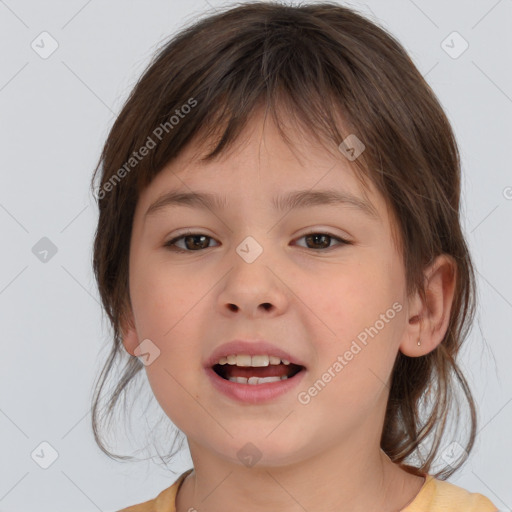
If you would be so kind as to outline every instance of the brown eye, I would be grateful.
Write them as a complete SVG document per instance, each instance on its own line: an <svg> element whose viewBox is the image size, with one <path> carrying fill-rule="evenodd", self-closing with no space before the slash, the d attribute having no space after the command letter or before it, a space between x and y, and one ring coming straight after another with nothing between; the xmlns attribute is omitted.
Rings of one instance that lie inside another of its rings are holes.
<svg viewBox="0 0 512 512"><path fill-rule="evenodd" d="M186 233L165 243L164 246L176 252L195 252L206 249L210 247L210 241L215 239L209 236L199 233ZM349 245L351 242L328 233L315 232L304 235L298 239L306 239L306 248L314 250L327 250L336 247L331 245L332 241L337 241L337 245ZM183 244L178 246L178 243Z"/></svg>
<svg viewBox="0 0 512 512"><path fill-rule="evenodd" d="M329 249L333 247L330 245L331 241L335 240L341 243L336 245L345 245L350 244L350 242L339 237L332 235L328 233L310 233L303 236L298 239L305 239L307 246L305 247L312 249Z"/></svg>
<svg viewBox="0 0 512 512"><path fill-rule="evenodd" d="M199 250L204 249L209 247L209 241L214 239L206 235L198 233L189 233L175 238L169 241L164 244L165 247L169 247L178 252L193 252ZM183 241L184 247L177 246L176 244L179 240L179 242Z"/></svg>

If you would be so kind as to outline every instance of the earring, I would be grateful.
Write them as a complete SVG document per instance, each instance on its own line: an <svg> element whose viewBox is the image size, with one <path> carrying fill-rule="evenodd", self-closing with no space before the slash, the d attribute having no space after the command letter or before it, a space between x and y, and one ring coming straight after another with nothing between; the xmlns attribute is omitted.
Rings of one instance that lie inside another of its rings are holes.
<svg viewBox="0 0 512 512"><path fill-rule="evenodd" d="M421 344L421 340L420 342L421 338L419 338L417 344L419 347Z"/></svg>

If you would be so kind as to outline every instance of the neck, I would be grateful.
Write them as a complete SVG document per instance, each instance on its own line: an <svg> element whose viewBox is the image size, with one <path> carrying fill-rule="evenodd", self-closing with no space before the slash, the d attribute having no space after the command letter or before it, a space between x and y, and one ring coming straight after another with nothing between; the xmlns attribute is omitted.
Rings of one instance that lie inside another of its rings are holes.
<svg viewBox="0 0 512 512"><path fill-rule="evenodd" d="M422 486L424 479L410 474L392 462L380 448L365 446L364 452L358 449L361 444L353 442L341 450L330 447L323 453L284 465L260 463L250 467L221 458L213 454L206 456L201 448L201 457L197 457L198 450L194 445L190 446L195 470L184 480L176 499L176 512L206 509L210 512L223 512L234 509L233 505L248 512L277 509L283 512L301 512L320 509L326 512L339 512L341 504L344 511L359 512L370 510L380 510L384 512L397 512L412 502Z"/></svg>

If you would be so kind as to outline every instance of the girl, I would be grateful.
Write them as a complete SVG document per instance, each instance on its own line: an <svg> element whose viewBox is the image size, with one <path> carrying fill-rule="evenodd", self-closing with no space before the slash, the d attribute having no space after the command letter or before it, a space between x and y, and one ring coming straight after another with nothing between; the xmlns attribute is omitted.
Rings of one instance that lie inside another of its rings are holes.
<svg viewBox="0 0 512 512"><path fill-rule="evenodd" d="M476 430L475 403L456 359L475 312L473 266L459 222L460 164L455 137L438 100L400 44L388 32L351 10L333 3L287 6L277 3L245 3L202 20L178 34L159 52L134 89L109 134L96 171L102 167L98 190L99 217L94 246L94 269L103 303L114 330L112 351L98 381L93 406L93 428L99 447L112 456L102 441L99 399L116 360L125 361L124 371L107 404L107 418L133 378L144 369L159 406L186 437L194 465L154 499L126 508L123 512L248 511L333 511L435 512L451 510L489 512L497 510L489 499L444 481L460 467L473 447ZM469 439L445 438L447 424L459 384L469 411Z"/></svg>

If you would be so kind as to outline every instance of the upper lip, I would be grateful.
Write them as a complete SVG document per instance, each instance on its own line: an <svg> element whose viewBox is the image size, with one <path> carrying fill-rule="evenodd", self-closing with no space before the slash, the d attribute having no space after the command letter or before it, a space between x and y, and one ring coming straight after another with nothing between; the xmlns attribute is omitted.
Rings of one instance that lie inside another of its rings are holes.
<svg viewBox="0 0 512 512"><path fill-rule="evenodd" d="M220 358L233 354L243 354L252 356L257 355L266 355L278 357L290 361L290 363L305 367L304 363L296 357L279 347L271 343L264 340L251 341L241 340L233 340L221 345L214 350L205 362L205 367L210 368L219 362Z"/></svg>

